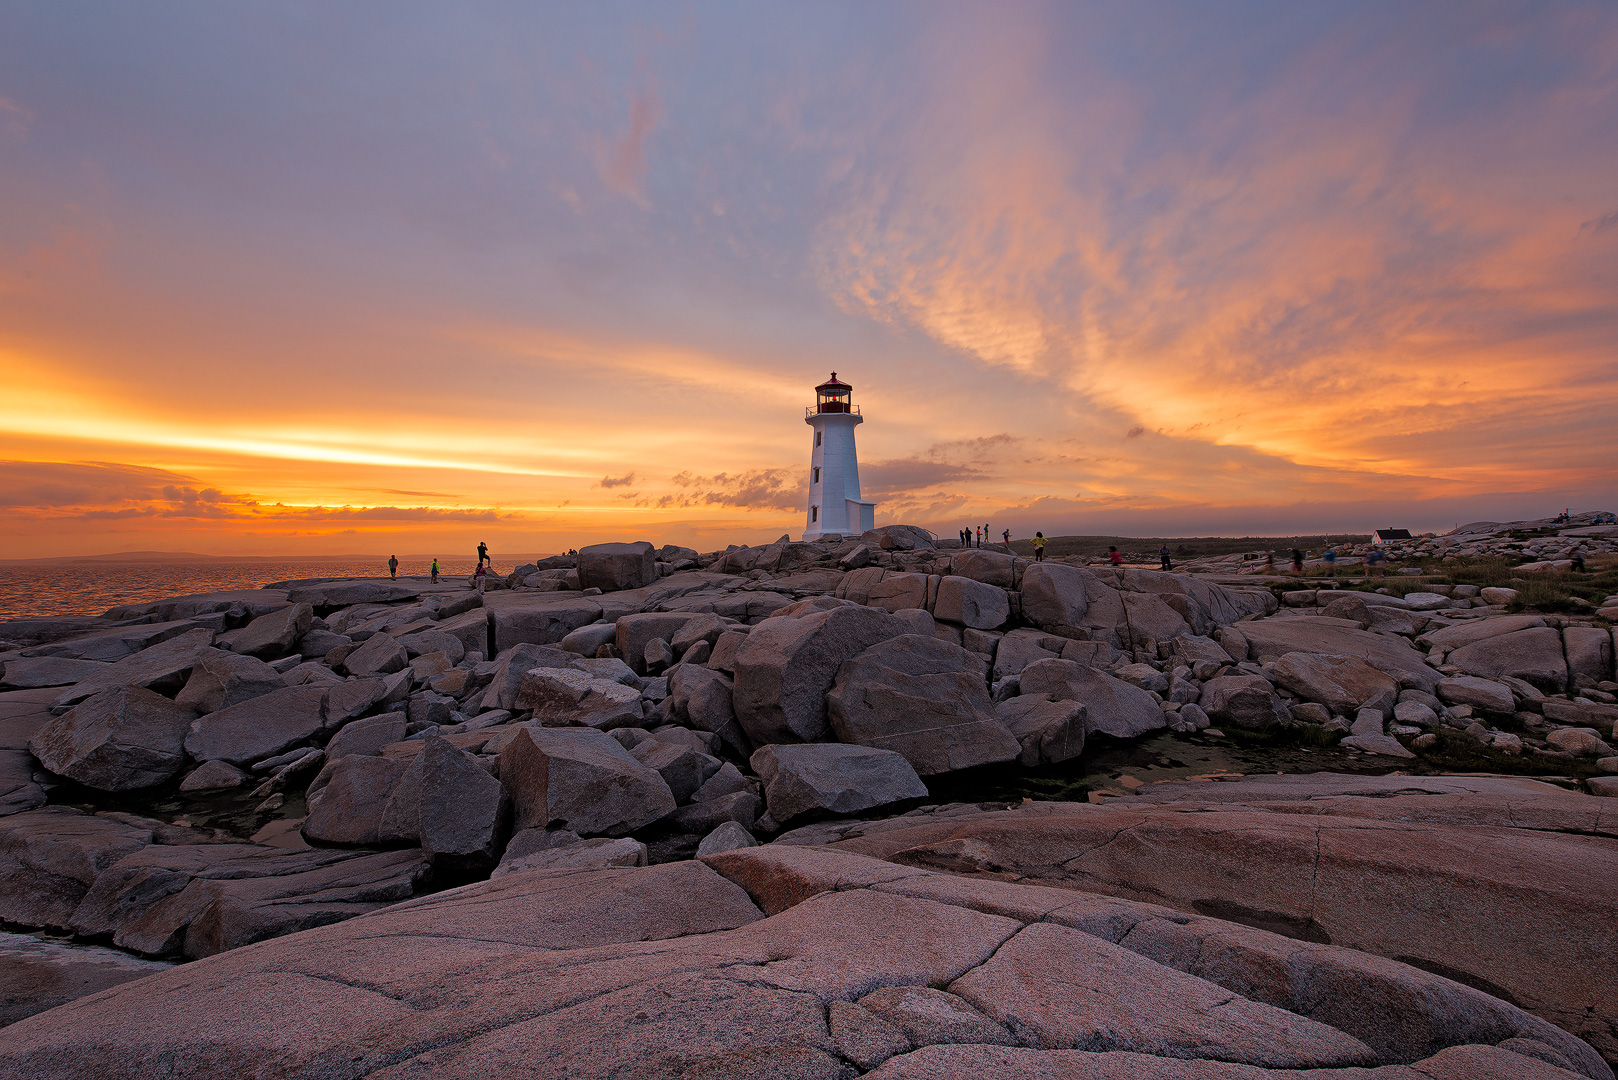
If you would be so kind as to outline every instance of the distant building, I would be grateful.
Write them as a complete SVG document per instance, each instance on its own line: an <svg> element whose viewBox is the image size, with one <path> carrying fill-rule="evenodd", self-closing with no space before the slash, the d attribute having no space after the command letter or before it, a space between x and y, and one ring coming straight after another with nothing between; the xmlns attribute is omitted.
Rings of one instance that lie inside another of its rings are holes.
<svg viewBox="0 0 1618 1080"><path fill-rule="evenodd" d="M1373 531L1372 542L1374 546L1382 546L1395 541L1404 541L1413 539L1412 535L1408 529L1383 528Z"/></svg>
<svg viewBox="0 0 1618 1080"><path fill-rule="evenodd" d="M828 534L855 536L873 528L875 503L861 498L854 430L863 420L858 407L850 402L852 386L840 381L833 371L830 380L816 387L817 403L806 411L806 421L814 432L811 458L807 526L802 538L807 542Z"/></svg>

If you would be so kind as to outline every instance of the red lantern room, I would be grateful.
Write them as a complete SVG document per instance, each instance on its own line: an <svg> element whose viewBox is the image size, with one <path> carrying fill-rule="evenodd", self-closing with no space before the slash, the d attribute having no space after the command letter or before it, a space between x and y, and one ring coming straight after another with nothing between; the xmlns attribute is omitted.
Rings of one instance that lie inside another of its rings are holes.
<svg viewBox="0 0 1618 1080"><path fill-rule="evenodd" d="M850 403L852 386L838 379L836 373L832 372L829 380L815 388L817 397L816 413L858 413Z"/></svg>

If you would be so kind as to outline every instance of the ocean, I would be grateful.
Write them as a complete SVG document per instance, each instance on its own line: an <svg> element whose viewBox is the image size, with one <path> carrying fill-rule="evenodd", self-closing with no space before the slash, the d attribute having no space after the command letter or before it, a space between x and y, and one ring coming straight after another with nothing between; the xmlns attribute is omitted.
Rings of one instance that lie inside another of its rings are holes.
<svg viewBox="0 0 1618 1080"><path fill-rule="evenodd" d="M116 606L216 591L255 589L276 581L341 577L387 577L385 559L347 561L335 559L287 560L254 560L235 562L225 560L140 562L61 562L0 564L0 619L42 615L99 615ZM476 568L475 559L440 559L441 574L464 575ZM430 559L400 559L399 576L428 576ZM507 559L496 572L509 572L516 566Z"/></svg>

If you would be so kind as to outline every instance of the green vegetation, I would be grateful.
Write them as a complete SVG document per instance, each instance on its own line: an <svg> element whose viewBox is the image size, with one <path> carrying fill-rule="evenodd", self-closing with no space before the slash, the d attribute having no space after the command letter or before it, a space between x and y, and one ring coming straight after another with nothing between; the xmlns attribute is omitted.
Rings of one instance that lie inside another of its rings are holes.
<svg viewBox="0 0 1618 1080"><path fill-rule="evenodd" d="M1511 560L1497 556L1444 560L1429 559L1409 564L1421 567L1422 576L1391 574L1380 577L1340 577L1335 584L1337 588L1369 592L1384 590L1398 596L1429 590L1432 585L1470 585L1516 589L1519 598L1507 608L1512 612L1558 613L1591 616L1607 596L1618 594L1618 556L1591 556L1583 573L1568 571L1537 571L1520 574ZM1282 581L1271 585L1277 594L1306 585Z"/></svg>

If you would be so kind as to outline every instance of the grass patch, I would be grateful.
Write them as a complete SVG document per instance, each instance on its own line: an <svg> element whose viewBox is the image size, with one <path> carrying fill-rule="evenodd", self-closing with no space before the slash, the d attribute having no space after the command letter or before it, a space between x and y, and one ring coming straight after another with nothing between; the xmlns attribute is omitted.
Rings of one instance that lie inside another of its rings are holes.
<svg viewBox="0 0 1618 1080"><path fill-rule="evenodd" d="M1156 561L1160 547L1168 545L1176 560L1274 550L1279 567L1286 563L1292 548L1319 549L1329 544L1365 544L1370 542L1370 535L1358 535L1267 537L1188 537L1058 536L1047 537L1046 558L1073 557L1105 557L1110 546L1115 546L1128 557L1133 554ZM1034 550L1031 539L1014 539L1009 547L1017 554L1032 557Z"/></svg>

